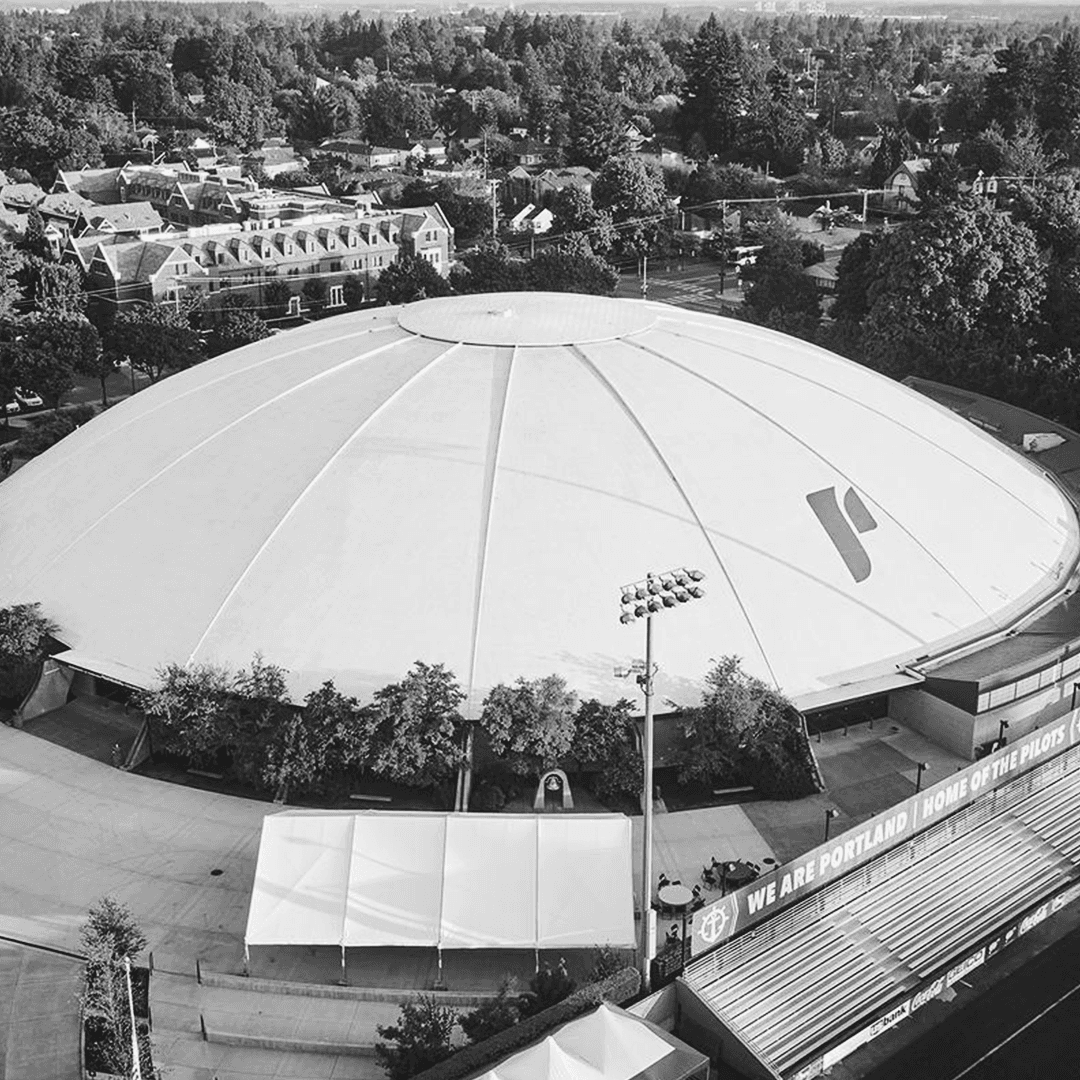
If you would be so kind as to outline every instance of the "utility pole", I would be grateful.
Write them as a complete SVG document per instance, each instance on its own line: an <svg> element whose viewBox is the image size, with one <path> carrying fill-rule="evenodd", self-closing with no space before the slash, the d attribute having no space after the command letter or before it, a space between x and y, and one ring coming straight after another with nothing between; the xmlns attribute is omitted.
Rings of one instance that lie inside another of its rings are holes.
<svg viewBox="0 0 1080 1080"><path fill-rule="evenodd" d="M497 191L500 181L495 179L489 179L487 182L491 194L492 224L492 236L493 242L497 240L498 226Z"/></svg>
<svg viewBox="0 0 1080 1080"><path fill-rule="evenodd" d="M641 291L643 299L647 299L648 288L647 267L648 254L644 254L642 260L642 274Z"/></svg>

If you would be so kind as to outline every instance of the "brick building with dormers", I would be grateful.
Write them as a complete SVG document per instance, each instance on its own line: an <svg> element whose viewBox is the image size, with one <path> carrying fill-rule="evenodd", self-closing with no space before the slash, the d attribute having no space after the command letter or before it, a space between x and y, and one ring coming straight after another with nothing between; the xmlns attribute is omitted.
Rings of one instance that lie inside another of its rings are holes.
<svg viewBox="0 0 1080 1080"><path fill-rule="evenodd" d="M367 300L380 273L403 253L424 258L445 276L453 257L453 231L439 205L394 211L353 208L350 214L314 214L288 222L277 219L196 227L143 239L115 236L69 237L63 257L78 263L87 274L89 292L101 301L117 304L180 299L199 294L208 297L211 307L219 306L229 294L242 293L256 310L266 308L264 291L271 280L284 283L298 301L289 309L298 315L304 308L303 285L317 277L327 281L327 308L345 307L344 281L354 274Z"/></svg>

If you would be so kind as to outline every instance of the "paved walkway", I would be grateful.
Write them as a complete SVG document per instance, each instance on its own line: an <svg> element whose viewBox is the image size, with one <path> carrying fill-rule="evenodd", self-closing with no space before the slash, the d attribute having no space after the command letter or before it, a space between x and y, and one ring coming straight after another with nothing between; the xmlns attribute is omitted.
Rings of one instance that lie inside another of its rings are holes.
<svg viewBox="0 0 1080 1080"><path fill-rule="evenodd" d="M79 1080L79 996L82 980L82 963L68 958L0 941L0 1080Z"/></svg>

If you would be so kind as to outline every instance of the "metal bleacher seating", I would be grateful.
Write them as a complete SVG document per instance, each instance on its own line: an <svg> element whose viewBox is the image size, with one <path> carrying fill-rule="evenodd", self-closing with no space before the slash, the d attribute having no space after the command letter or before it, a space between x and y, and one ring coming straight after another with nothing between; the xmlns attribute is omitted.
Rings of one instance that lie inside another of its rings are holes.
<svg viewBox="0 0 1080 1080"><path fill-rule="evenodd" d="M1080 751L1074 747L850 873L690 965L685 979L721 1018L782 1075L819 1053L844 1032L859 1029L921 982L1005 924L1080 876L1080 770L1069 772Z"/></svg>

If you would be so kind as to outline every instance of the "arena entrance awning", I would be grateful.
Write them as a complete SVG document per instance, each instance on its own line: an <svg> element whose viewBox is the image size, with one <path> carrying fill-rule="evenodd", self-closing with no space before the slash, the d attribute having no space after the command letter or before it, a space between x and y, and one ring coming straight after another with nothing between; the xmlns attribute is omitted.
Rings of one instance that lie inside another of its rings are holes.
<svg viewBox="0 0 1080 1080"><path fill-rule="evenodd" d="M516 815L290 811L265 817L244 946L330 945L348 948L391 946L449 949L634 947L630 819L619 815Z"/></svg>

